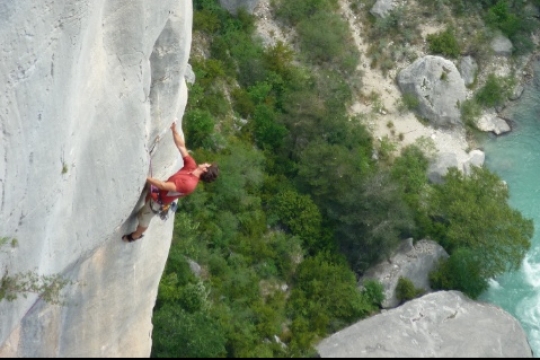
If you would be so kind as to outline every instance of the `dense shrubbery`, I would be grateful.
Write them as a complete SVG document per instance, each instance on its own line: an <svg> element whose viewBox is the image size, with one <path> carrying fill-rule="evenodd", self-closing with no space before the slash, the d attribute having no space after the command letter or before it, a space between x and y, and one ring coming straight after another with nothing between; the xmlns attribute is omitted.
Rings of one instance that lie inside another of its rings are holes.
<svg viewBox="0 0 540 360"><path fill-rule="evenodd" d="M396 292L396 298L402 302L408 301L420 296L425 293L425 290L420 288L416 288L411 280L403 277L399 277L395 292Z"/></svg>
<svg viewBox="0 0 540 360"><path fill-rule="evenodd" d="M315 355L313 345L330 333L378 311L384 298L382 284L367 281L359 290L355 277L392 252L403 238L429 235L447 248L452 255L431 277L436 287L461 289L474 297L489 276L503 272L502 259L514 264L527 247L532 225L506 205L507 197L492 174L475 172L470 181L450 172L444 185L428 185L426 173L428 160L418 146L407 147L396 159L391 153L393 144L389 141L379 148L381 161L372 159L374 144L368 129L347 115L347 106L352 100L350 52L341 40L346 28L333 16L338 0L280 1L276 14L297 28L300 46L307 54L298 55L281 42L267 49L253 37L253 19L243 11L233 18L213 0L196 0L194 28L209 37L210 58L190 60L198 80L192 87L184 120L187 142L198 162L217 161L223 174L215 183L200 185L194 193L180 201L175 219L173 241L155 305L152 357L282 357ZM496 239L482 254L490 257L478 258L482 240ZM202 267L197 278L189 269L190 258ZM473 271L481 268L477 275L462 279L462 270ZM411 287L402 284L404 299L412 296ZM497 235L493 221L502 226L501 235Z"/></svg>
<svg viewBox="0 0 540 360"><path fill-rule="evenodd" d="M509 270L517 269L530 245L533 229L532 220L524 218L520 213L509 206L507 201L509 196L507 187L497 176L486 169L473 167L470 176L465 176L453 167L445 177L445 185L435 185L427 209L428 216L435 220L427 232L440 241L451 256L443 269L439 271L436 277L439 288L458 288L474 298L487 286L486 281Z"/></svg>
<svg viewBox="0 0 540 360"><path fill-rule="evenodd" d="M353 73L358 63L359 54L350 35L347 22L335 12L339 4L337 0L315 0L291 1L279 0L276 9L276 16L295 28L299 35L298 40L302 49L302 54L307 62L322 64L332 67L336 67L341 70L349 73Z"/></svg>
<svg viewBox="0 0 540 360"><path fill-rule="evenodd" d="M459 290L463 292L473 299L475 299L484 291L488 289L488 279L481 274L479 258L479 254L466 248L460 248L453 252L449 259L440 261L436 270L429 274L431 286L435 289L441 289L448 290L452 289Z"/></svg>
<svg viewBox="0 0 540 360"><path fill-rule="evenodd" d="M486 23L493 28L498 29L512 41L514 48L514 54L519 55L531 52L534 47L531 37L532 30L538 26L536 21L530 16L529 11L526 6L526 2L520 1L515 1L499 0L488 8L485 18Z"/></svg>
<svg viewBox="0 0 540 360"><path fill-rule="evenodd" d="M292 314L293 332L293 341L290 345L294 348L299 347L305 339L311 338L316 339L336 331L357 319L368 315L377 309L374 304L378 299L370 298L367 292L362 293L358 291L355 276L348 268L344 262L327 259L324 253L320 255L306 259L300 264L294 280L289 305ZM295 322L307 325L294 329ZM297 354L293 350L293 355L302 355L302 351Z"/></svg>
<svg viewBox="0 0 540 360"><path fill-rule="evenodd" d="M474 99L468 99L462 103L461 108L461 115L463 123L470 128L476 128L476 123L482 112L480 104Z"/></svg>
<svg viewBox="0 0 540 360"><path fill-rule="evenodd" d="M310 55L306 58L317 63L324 63L335 64L341 70L348 73L353 73L356 68L360 54L354 45L353 41L349 32L349 24L337 14L328 12L319 11L309 18L300 22L297 26L297 30L299 34L302 52Z"/></svg>
<svg viewBox="0 0 540 360"><path fill-rule="evenodd" d="M434 54L441 54L446 57L455 58L460 55L460 47L454 35L452 30L449 28L444 31L436 34L430 34L427 36L427 40L429 47L430 52Z"/></svg>
<svg viewBox="0 0 540 360"><path fill-rule="evenodd" d="M480 104L486 107L490 107L499 106L503 104L509 94L510 84L510 80L504 78L498 77L494 74L490 74L487 79L485 85L476 92L475 97L476 101Z"/></svg>

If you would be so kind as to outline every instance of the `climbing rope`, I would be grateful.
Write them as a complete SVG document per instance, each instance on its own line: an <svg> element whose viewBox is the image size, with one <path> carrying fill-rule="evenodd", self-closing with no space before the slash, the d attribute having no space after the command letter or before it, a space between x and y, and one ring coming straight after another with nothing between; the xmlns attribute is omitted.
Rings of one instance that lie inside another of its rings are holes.
<svg viewBox="0 0 540 360"><path fill-rule="evenodd" d="M149 150L150 157L152 157L154 152L158 145L162 136L166 133L167 129L166 127L162 132L158 134L152 145Z"/></svg>

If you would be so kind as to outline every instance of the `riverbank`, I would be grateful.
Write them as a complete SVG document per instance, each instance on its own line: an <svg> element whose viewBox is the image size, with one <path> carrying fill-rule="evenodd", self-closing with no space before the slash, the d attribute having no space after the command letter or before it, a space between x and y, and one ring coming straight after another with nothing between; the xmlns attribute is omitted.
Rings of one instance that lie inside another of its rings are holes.
<svg viewBox="0 0 540 360"><path fill-rule="evenodd" d="M370 68L370 60L366 57L369 45L363 30L363 26L351 9L347 0L340 0L340 11L349 24L354 42L361 56L357 70L360 75L361 89L360 94L356 97L349 109L351 116L357 116L371 132L376 141L389 140L395 144L396 154L403 148L423 139L430 139L438 153L454 153L459 163L463 163L469 158L468 152L479 146L473 137L468 137L465 129L439 129L422 123L413 112L408 111L404 112L399 107L402 95L397 85L396 76L399 71L410 64L405 61L395 63L395 67L384 74L381 70ZM257 21L256 25L260 36L267 45L274 45L279 41L293 45L294 33L289 29L285 29L273 19L269 0L260 0L254 11ZM490 73L500 76L514 76L518 84L530 79L532 75L530 65L533 55L515 61L506 56L495 56L477 75L477 82L483 82ZM427 36L441 31L445 27L431 19L427 19L419 26L423 40L420 44L408 44L408 51L414 52L418 58L427 55L426 48L426 42ZM468 89L468 98L473 97L473 90ZM500 115L505 117L503 110Z"/></svg>

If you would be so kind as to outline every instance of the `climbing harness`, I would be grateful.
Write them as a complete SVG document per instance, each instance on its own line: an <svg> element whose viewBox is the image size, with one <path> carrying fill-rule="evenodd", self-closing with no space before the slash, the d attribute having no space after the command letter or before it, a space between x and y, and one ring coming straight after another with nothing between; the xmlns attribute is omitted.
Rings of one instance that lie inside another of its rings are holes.
<svg viewBox="0 0 540 360"><path fill-rule="evenodd" d="M154 214L158 214L162 220L167 220L169 216L169 210L176 212L177 207L177 203L175 202L164 204L161 198L159 190L156 186L150 184L150 193L157 193L157 202L153 200L153 198L150 199L150 208ZM167 132L167 127L158 134L154 142L149 150L150 164L150 176L153 177L152 168L152 157L155 150L160 141L161 137ZM157 94L158 114L158 119L159 125L161 128L161 110L160 106L159 91ZM152 206L153 203L158 204L159 208L155 210Z"/></svg>
<svg viewBox="0 0 540 360"><path fill-rule="evenodd" d="M163 220L167 220L169 216L169 212L171 211L175 214L177 207L177 203L175 202L164 204L159 201L157 202L151 199L150 202L150 208L154 214L159 214L160 218ZM159 205L159 209L154 209L153 205L151 204L155 204Z"/></svg>
<svg viewBox="0 0 540 360"><path fill-rule="evenodd" d="M150 202L150 208L154 214L158 214L162 220L167 220L169 216L169 211L176 212L177 208L177 202L173 202L165 204L163 202L158 188L154 185L150 185L150 193L157 193L157 202L153 200L152 196L149 200ZM153 177L152 172L152 160L150 156L150 176ZM160 206L158 209L154 209L152 205L154 203Z"/></svg>

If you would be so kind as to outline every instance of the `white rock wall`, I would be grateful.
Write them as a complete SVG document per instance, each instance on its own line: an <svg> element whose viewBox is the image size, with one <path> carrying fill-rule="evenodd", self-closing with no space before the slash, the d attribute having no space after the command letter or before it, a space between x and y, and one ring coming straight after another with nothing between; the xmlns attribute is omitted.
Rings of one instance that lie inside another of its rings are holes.
<svg viewBox="0 0 540 360"><path fill-rule="evenodd" d="M167 129L175 116L182 117L187 98L184 76L191 46L192 2L185 0L3 0L0 6L0 237L17 238L17 247L5 245L0 248L0 275L33 271L40 275L60 274L74 284L65 287L61 295L64 305L49 304L33 294L13 301L0 300L0 356L38 357L124 357L149 356L151 347L151 314L170 243L173 220L154 219L144 238L132 245L121 242L122 234L134 230L135 224L133 213L141 203L141 194L149 168L149 151L159 133L165 134L157 146L152 162L154 176L165 178L178 168L181 161Z"/></svg>

